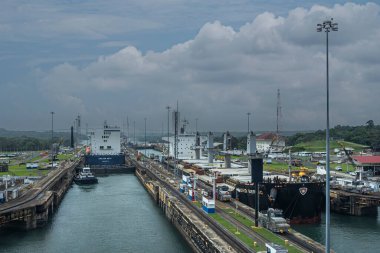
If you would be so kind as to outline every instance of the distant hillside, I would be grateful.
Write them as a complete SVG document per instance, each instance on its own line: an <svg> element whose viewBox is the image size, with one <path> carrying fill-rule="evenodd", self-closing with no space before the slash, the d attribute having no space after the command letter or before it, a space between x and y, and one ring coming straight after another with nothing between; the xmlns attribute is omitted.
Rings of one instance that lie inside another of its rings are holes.
<svg viewBox="0 0 380 253"><path fill-rule="evenodd" d="M297 144L293 146L292 150L293 152L298 151L305 151L314 152L325 151L326 149L326 141L324 140L317 140L313 141L307 142L302 142ZM355 150L363 150L364 148L368 148L368 146L349 142L332 140L330 142L330 150L332 150L336 148L342 148L342 146L338 143L340 143L346 148L352 148Z"/></svg>
<svg viewBox="0 0 380 253"><path fill-rule="evenodd" d="M376 149L380 149L380 125L374 125L373 121L369 120L366 125L360 126L343 126L339 125L334 127L335 128L330 129L330 137L332 141L337 140L342 140L370 147ZM303 145L307 147L308 143L315 147L321 144L325 143L325 130L319 130L313 133L298 133L294 135L287 138L287 145L299 147ZM316 141L322 141L318 145Z"/></svg>
<svg viewBox="0 0 380 253"><path fill-rule="evenodd" d="M50 139L51 137L51 131L45 131L41 132L35 131L18 131L8 130L1 128L0 129L0 137L12 138L13 137L29 137L41 139ZM68 138L70 137L70 133L60 132L54 132L54 136L57 137L62 138Z"/></svg>
<svg viewBox="0 0 380 253"><path fill-rule="evenodd" d="M0 152L9 151L17 151L40 150L49 149L51 146L51 132L47 131L43 132L29 131L11 131L3 129L0 129ZM54 132L54 143L62 142L63 145L68 146L70 142L70 133Z"/></svg>

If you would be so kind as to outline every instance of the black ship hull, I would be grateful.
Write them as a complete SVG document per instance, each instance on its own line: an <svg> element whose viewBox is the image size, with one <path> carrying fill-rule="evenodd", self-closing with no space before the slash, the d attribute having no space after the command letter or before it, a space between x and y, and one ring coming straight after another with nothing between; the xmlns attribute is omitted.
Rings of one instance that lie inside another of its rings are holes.
<svg viewBox="0 0 380 253"><path fill-rule="evenodd" d="M125 156L122 154L118 155L85 155L85 164L89 166L106 166L121 165L125 164Z"/></svg>
<svg viewBox="0 0 380 253"><path fill-rule="evenodd" d="M85 185L96 184L98 183L98 179L96 178L74 178L74 182L79 185Z"/></svg>
<svg viewBox="0 0 380 253"><path fill-rule="evenodd" d="M283 210L284 218L288 219L291 223L296 224L319 223L321 220L321 213L324 208L325 195L324 190L325 183L321 182L289 183L282 183L260 183L260 189L259 210L261 211L270 208L275 208ZM239 184L235 187L238 188L238 195L239 201L254 208L255 206L254 184ZM234 196L236 196L236 189L234 192Z"/></svg>

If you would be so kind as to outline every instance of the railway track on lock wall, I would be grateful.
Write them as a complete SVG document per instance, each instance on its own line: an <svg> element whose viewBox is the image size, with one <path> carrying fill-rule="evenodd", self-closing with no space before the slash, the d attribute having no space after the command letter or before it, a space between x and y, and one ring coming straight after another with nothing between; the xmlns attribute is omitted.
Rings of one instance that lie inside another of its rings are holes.
<svg viewBox="0 0 380 253"><path fill-rule="evenodd" d="M162 184L168 191L179 199L180 199L182 203L194 213L214 231L221 237L236 250L243 253L248 252L254 252L241 241L227 230L219 225L217 222L210 217L197 207L192 204L188 199L164 179L156 175L157 173L156 168L154 172L149 166L144 166L145 169L150 172L149 175ZM152 165L152 163L148 163L153 167L159 165ZM164 174L168 177L168 172Z"/></svg>
<svg viewBox="0 0 380 253"><path fill-rule="evenodd" d="M67 170L75 164L76 163L70 164L67 168L61 169L57 169L55 170L53 175L45 177L40 181L36 183L35 187L31 189L26 193L22 196L12 201L5 203L0 206L0 215L14 210L20 208L26 208L30 206L28 206L31 202L39 197L41 193L50 188L55 183L58 178L62 176L62 174L67 173Z"/></svg>
<svg viewBox="0 0 380 253"><path fill-rule="evenodd" d="M292 232L284 234L277 234L277 236L284 240L288 240L289 243L293 245L297 248L303 251L307 252L322 253L324 252L324 248L318 245L312 244L306 239L302 239L297 236ZM228 217L228 214L223 214L223 218L234 224L234 225L239 227L240 230L248 234L259 242L264 243L268 241L260 235L251 230L250 232L246 231L247 227L244 228L245 225L240 223L240 225L235 223L239 223L237 220L231 217ZM167 177L173 177L172 173L168 171L162 166L156 164L155 166L159 166L160 173L161 173ZM253 212L249 212L248 210L243 209L239 209L240 213L254 220L254 216ZM201 181L197 181L197 184L203 186L201 187L209 190L213 188L209 186L209 185ZM188 202L187 198L181 195L182 199L184 198ZM228 204L234 207L232 201ZM219 213L224 213L221 209Z"/></svg>
<svg viewBox="0 0 380 253"><path fill-rule="evenodd" d="M309 241L305 239L301 239L291 232L287 232L289 233L281 234L277 234L277 236L284 240L288 240L289 243L293 245L297 248L303 251L307 252L320 253L324 253L324 248L318 245L313 244L309 242ZM237 212L238 212L251 219L254 221L255 219L254 213L254 209L250 208L253 212L249 212L248 210L240 208ZM211 186L201 181L197 181L197 185L201 185L203 189L212 190ZM247 233L250 235L255 238L259 241L264 242L268 242L266 239L257 234L255 235L251 233ZM225 204L231 207L235 208L235 206L232 202L228 202ZM230 218L230 219L235 220L234 224L240 228L241 229L242 229L236 222L236 220L231 217ZM217 201L218 205L223 205L223 203L219 201ZM224 212L217 207L217 210L220 210L219 214L220 213Z"/></svg>
<svg viewBox="0 0 380 253"><path fill-rule="evenodd" d="M307 241L303 240L295 235L291 232L287 232L289 233L279 234L275 234L279 237L284 240L288 240L288 242L300 249L304 251L318 253L324 253L324 249L315 245L311 244ZM242 208L241 208L236 212L238 212L249 218L254 221L255 219L254 213ZM233 208L235 208L235 205L231 202L229 202L228 205Z"/></svg>

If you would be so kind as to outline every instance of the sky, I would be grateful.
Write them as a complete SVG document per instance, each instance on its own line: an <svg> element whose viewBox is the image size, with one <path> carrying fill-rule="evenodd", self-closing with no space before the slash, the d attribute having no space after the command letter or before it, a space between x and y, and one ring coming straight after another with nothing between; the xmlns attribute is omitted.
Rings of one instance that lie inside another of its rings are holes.
<svg viewBox="0 0 380 253"><path fill-rule="evenodd" d="M329 34L330 92L330 125L364 125L369 119L380 125L380 3L361 1L347 2L343 1L223 0L110 0L106 1L96 0L0 0L0 128L19 130L47 130L51 128L51 111L54 111L54 129L63 131L69 129L78 114L82 119L82 127L86 124L91 128L102 126L105 119L110 124L122 126L128 121L131 130L134 121L138 132L144 128L144 117L147 121L147 130L153 132L167 131L167 105L174 109L178 100L181 117L189 120L188 130L194 130L196 119L200 131L247 131L247 112L251 113L250 128L257 131L276 129L277 92L280 88L282 113L280 131L324 129L326 124L326 33L316 33L316 25L329 18L338 23L339 31Z"/></svg>

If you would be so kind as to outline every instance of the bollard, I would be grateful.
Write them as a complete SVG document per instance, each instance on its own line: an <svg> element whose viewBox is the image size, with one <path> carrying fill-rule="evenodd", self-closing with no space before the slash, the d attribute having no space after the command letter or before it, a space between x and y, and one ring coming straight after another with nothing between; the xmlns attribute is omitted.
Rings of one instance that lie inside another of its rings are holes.
<svg viewBox="0 0 380 253"><path fill-rule="evenodd" d="M253 246L256 247L257 247L257 243L258 242L254 241Z"/></svg>
<svg viewBox="0 0 380 253"><path fill-rule="evenodd" d="M283 241L285 242L285 245L288 245L288 240Z"/></svg>

